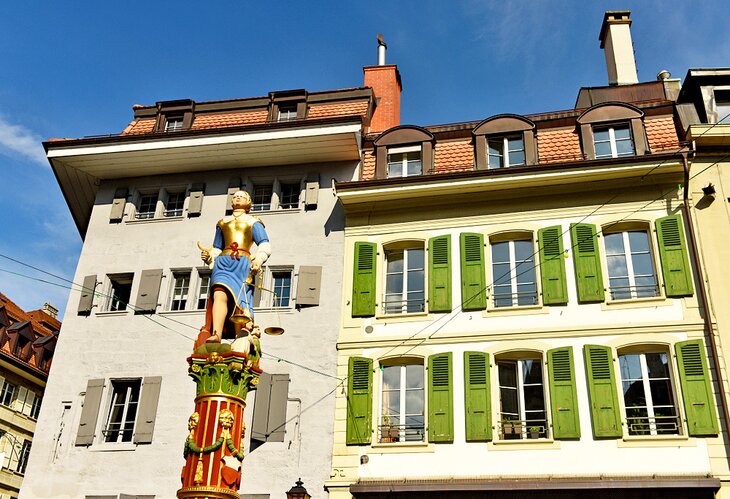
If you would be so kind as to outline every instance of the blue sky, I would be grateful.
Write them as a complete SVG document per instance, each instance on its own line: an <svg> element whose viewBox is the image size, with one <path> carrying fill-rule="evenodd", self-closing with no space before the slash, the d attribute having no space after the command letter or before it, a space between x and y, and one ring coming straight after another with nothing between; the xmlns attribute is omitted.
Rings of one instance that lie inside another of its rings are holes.
<svg viewBox="0 0 730 499"><path fill-rule="evenodd" d="M730 67L730 44L727 40L728 0L687 1L523 0L382 1L252 2L221 0L206 2L179 1L66 2L2 2L0 16L0 171L3 181L0 210L4 238L0 238L0 253L72 280L82 243L40 145L48 137L79 137L120 132L132 118L131 105L188 97L199 101L266 95L269 91L302 88L312 91L362 86L362 66L376 64L376 34L383 33L388 46L387 62L398 65L403 79L402 122L423 125L479 120L503 112L524 114L573 108L579 87L606 85L605 61L597 39L604 10L632 9L632 32L640 81L652 80L662 68L683 79L689 67ZM49 301L64 311L69 290L16 275L21 274L68 285L0 256L0 290L28 311Z"/></svg>

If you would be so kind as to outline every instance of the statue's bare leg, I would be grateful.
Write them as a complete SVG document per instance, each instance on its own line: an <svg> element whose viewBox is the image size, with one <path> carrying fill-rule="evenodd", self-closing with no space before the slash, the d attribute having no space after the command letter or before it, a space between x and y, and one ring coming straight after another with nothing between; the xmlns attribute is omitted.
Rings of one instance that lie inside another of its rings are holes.
<svg viewBox="0 0 730 499"><path fill-rule="evenodd" d="M215 289L213 297L212 317L213 329L211 335L207 340L207 342L211 342L220 343L224 326L228 313L228 296L226 292L219 289Z"/></svg>

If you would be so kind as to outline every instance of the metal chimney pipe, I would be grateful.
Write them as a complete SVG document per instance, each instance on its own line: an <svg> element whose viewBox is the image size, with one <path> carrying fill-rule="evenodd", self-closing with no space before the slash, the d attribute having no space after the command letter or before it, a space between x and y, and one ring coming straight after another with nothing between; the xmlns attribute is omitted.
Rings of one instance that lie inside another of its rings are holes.
<svg viewBox="0 0 730 499"><path fill-rule="evenodd" d="M383 37L382 33L377 35L378 45L378 66L382 66L386 65L386 54L387 44L383 41Z"/></svg>

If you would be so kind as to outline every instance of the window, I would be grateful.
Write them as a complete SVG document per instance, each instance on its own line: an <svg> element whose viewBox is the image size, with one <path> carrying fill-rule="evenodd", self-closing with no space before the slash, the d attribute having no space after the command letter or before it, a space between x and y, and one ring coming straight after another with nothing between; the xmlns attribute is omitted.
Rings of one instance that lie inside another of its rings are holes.
<svg viewBox="0 0 730 499"><path fill-rule="evenodd" d="M635 149L629 125L620 125L608 127L593 127L595 154L596 159L608 158L612 158L635 155Z"/></svg>
<svg viewBox="0 0 730 499"><path fill-rule="evenodd" d="M198 290L196 307L198 310L206 308L208 299L210 280L210 273L206 272L205 273L199 272Z"/></svg>
<svg viewBox="0 0 730 499"><path fill-rule="evenodd" d="M32 419L37 420L39 415L42 401L42 397L36 394L34 396L29 416Z"/></svg>
<svg viewBox="0 0 730 499"><path fill-rule="evenodd" d="M291 105L278 105L278 114L277 121L291 121L297 119L297 104Z"/></svg>
<svg viewBox="0 0 730 499"><path fill-rule="evenodd" d="M266 267L260 271L256 277L254 293L254 306L264 308L287 308L292 306L293 267Z"/></svg>
<svg viewBox="0 0 730 499"><path fill-rule="evenodd" d="M279 207L282 209L293 209L299 207L299 203L301 187L300 183L288 183L284 184L281 184L281 191Z"/></svg>
<svg viewBox="0 0 730 499"><path fill-rule="evenodd" d="M609 290L611 299L617 300L659 296L656 274L647 231L641 230L632 230L605 234L604 240L609 278Z"/></svg>
<svg viewBox="0 0 730 499"><path fill-rule="evenodd" d="M424 367L422 363L408 363L410 364L385 365L382 370L381 416L379 426L379 443L389 442L424 441L425 437L424 395Z"/></svg>
<svg viewBox="0 0 730 499"><path fill-rule="evenodd" d="M398 148L388 149L387 178L415 176L422 174L421 147L417 146L416 148L411 147L405 148Z"/></svg>
<svg viewBox="0 0 730 499"><path fill-rule="evenodd" d="M165 132L175 132L183 130L183 123L184 121L182 116L177 117L167 117L165 123Z"/></svg>
<svg viewBox="0 0 730 499"><path fill-rule="evenodd" d="M273 291L274 291L273 302L273 307L289 307L291 297L292 271L272 271Z"/></svg>
<svg viewBox="0 0 730 499"><path fill-rule="evenodd" d="M15 343L13 349L13 353L16 357L21 358L23 357L23 353L26 348L30 343L30 339L24 336L22 332L19 332Z"/></svg>
<svg viewBox="0 0 730 499"><path fill-rule="evenodd" d="M173 217L182 216L183 210L186 194L184 191L180 191L176 192L167 192L167 199L165 205L165 210L162 214L166 217Z"/></svg>
<svg viewBox="0 0 730 499"><path fill-rule="evenodd" d="M537 305L538 300L534 259L534 246L532 240L510 240L491 243L492 252L493 292L494 305L496 308L505 307Z"/></svg>
<svg viewBox="0 0 730 499"><path fill-rule="evenodd" d="M252 211L263 211L271 209L271 201L273 193L273 186L270 184L255 184L252 202Z"/></svg>
<svg viewBox="0 0 730 499"><path fill-rule="evenodd" d="M190 272L185 273L173 273L174 278L173 287L170 306L169 310L185 310L188 302L190 283Z"/></svg>
<svg viewBox="0 0 730 499"><path fill-rule="evenodd" d="M138 208L136 215L136 219L151 219L155 217L157 205L158 197L158 193L151 193L147 194L142 194L139 199L139 203Z"/></svg>
<svg viewBox="0 0 730 499"><path fill-rule="evenodd" d="M492 169L521 165L525 165L525 148L523 136L514 136L491 138L488 139L488 167Z"/></svg>
<svg viewBox="0 0 730 499"><path fill-rule="evenodd" d="M680 424L670 374L670 355L666 352L647 352L619 354L619 364L628 433L630 435L651 435L678 434L680 430Z"/></svg>
<svg viewBox="0 0 730 499"><path fill-rule="evenodd" d="M546 437L548 427L543 378L542 359L538 357L513 360L497 360L500 398L500 411L501 437L507 440Z"/></svg>
<svg viewBox="0 0 730 499"><path fill-rule="evenodd" d="M133 274L123 274L121 275L108 276L110 283L108 295L107 311L125 311L130 300Z"/></svg>
<svg viewBox="0 0 730 499"><path fill-rule="evenodd" d="M385 249L385 256L386 262L385 293L382 311L386 314L397 314L425 312L424 249L420 247L410 247L399 249Z"/></svg>
<svg viewBox="0 0 730 499"><path fill-rule="evenodd" d="M30 451L31 447L31 441L24 440L20 452L17 466L16 471L21 474L24 474L26 469Z"/></svg>
<svg viewBox="0 0 730 499"><path fill-rule="evenodd" d="M138 379L134 380L113 380L110 407L104 425L102 432L104 442L131 442L133 436L139 401L141 380Z"/></svg>
<svg viewBox="0 0 730 499"><path fill-rule="evenodd" d="M2 390L0 394L0 404L11 407L14 401L15 394L17 387L15 384L11 383L6 380L3 385Z"/></svg>

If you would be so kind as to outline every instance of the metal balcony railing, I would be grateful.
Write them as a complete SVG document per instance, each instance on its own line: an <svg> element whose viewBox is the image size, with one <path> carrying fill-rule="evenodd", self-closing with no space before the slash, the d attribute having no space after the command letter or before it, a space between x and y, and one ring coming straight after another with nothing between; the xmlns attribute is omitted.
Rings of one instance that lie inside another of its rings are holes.
<svg viewBox="0 0 730 499"><path fill-rule="evenodd" d="M657 284L652 284L648 285L626 286L610 286L609 289L611 300L624 300L640 298L646 298L659 296L659 289Z"/></svg>
<svg viewBox="0 0 730 499"><path fill-rule="evenodd" d="M500 421L498 428L498 438L501 440L513 440L530 439L549 438L549 428L546 419L540 419L518 420L516 419L505 418Z"/></svg>
<svg viewBox="0 0 730 499"><path fill-rule="evenodd" d="M632 436L657 435L676 435L680 434L681 424L679 416L655 416L653 417L643 416L641 417L626 417L626 425L628 430L628 434Z"/></svg>
<svg viewBox="0 0 730 499"><path fill-rule="evenodd" d="M378 442L381 443L408 442L423 442L425 439L425 424L391 424L387 423L378 425Z"/></svg>

